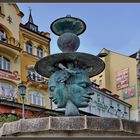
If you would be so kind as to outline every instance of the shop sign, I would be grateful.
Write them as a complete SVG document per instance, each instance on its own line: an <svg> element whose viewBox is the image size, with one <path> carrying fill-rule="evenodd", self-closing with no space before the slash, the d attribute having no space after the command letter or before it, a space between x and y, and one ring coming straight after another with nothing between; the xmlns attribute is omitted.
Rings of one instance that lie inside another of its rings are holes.
<svg viewBox="0 0 140 140"><path fill-rule="evenodd" d="M4 71L0 71L0 78L5 78L13 80L20 80L19 74L18 71L13 71L15 72L9 73Z"/></svg>
<svg viewBox="0 0 140 140"><path fill-rule="evenodd" d="M116 80L116 89L118 90L122 89L126 87L128 87L129 84L128 81L129 83L128 79L129 81L128 68L127 68L122 70L118 72L117 71Z"/></svg>
<svg viewBox="0 0 140 140"><path fill-rule="evenodd" d="M137 87L133 86L130 86L126 88L123 90L123 98L124 100L127 99L131 98L136 96L136 89L135 88Z"/></svg>

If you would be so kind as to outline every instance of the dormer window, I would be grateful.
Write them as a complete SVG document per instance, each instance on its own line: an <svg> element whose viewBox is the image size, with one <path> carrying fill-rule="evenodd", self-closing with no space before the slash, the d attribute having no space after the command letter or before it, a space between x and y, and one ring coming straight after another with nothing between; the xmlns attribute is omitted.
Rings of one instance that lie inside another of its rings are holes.
<svg viewBox="0 0 140 140"><path fill-rule="evenodd" d="M35 32L38 32L38 26L34 24L31 12L31 8L30 11L28 22L24 25L27 27L27 28Z"/></svg>
<svg viewBox="0 0 140 140"><path fill-rule="evenodd" d="M28 53L32 54L32 44L29 42L27 42L26 45L26 52L28 52Z"/></svg>
<svg viewBox="0 0 140 140"><path fill-rule="evenodd" d="M30 23L30 24L29 28L34 31L37 32L38 30L36 25Z"/></svg>
<svg viewBox="0 0 140 140"><path fill-rule="evenodd" d="M43 49L39 47L37 49L37 56L41 58L43 57Z"/></svg>
<svg viewBox="0 0 140 140"><path fill-rule="evenodd" d="M7 40L7 36L5 32L4 31L0 29L0 40L6 42Z"/></svg>

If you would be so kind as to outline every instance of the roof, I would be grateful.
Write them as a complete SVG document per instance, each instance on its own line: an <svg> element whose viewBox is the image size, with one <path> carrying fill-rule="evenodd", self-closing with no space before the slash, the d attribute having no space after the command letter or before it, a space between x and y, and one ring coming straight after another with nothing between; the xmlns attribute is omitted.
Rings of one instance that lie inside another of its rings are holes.
<svg viewBox="0 0 140 140"><path fill-rule="evenodd" d="M124 54L119 53L111 50L109 50L105 48L103 48L100 52L100 53L106 51L104 52L109 52L107 53L111 52L122 56L134 58L135 59L138 51L135 53L129 56L128 56Z"/></svg>
<svg viewBox="0 0 140 140"><path fill-rule="evenodd" d="M9 3L14 6L18 15L21 16L21 19L24 15L25 14L21 11L20 10L16 3Z"/></svg>
<svg viewBox="0 0 140 140"><path fill-rule="evenodd" d="M39 32L34 32L36 31L31 30L24 25L25 24L20 23L20 27L21 27L27 30L40 36L46 39L51 40L49 37L43 35Z"/></svg>
<svg viewBox="0 0 140 140"><path fill-rule="evenodd" d="M137 52L129 56L129 57L136 58L138 51Z"/></svg>

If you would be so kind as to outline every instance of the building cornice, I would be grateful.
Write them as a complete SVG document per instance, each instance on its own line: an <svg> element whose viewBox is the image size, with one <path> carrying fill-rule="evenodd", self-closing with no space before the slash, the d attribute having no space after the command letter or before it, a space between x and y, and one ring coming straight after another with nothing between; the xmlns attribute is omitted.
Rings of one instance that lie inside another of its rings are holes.
<svg viewBox="0 0 140 140"><path fill-rule="evenodd" d="M50 41L52 40L48 37L43 35L42 35L38 32L36 32L32 30L31 30L21 23L20 22L20 27L25 30L29 32L35 34L33 35L37 35L37 36L42 38L45 39L46 42L46 39Z"/></svg>

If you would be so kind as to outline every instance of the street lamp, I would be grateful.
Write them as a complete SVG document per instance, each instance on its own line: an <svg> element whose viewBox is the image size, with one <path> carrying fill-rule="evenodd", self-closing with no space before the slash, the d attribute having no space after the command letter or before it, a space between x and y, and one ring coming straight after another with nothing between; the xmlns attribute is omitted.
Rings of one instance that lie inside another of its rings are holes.
<svg viewBox="0 0 140 140"><path fill-rule="evenodd" d="M22 81L18 86L18 90L21 97L22 103L22 119L25 119L25 115L24 102L25 97L26 93L26 87L23 83Z"/></svg>

